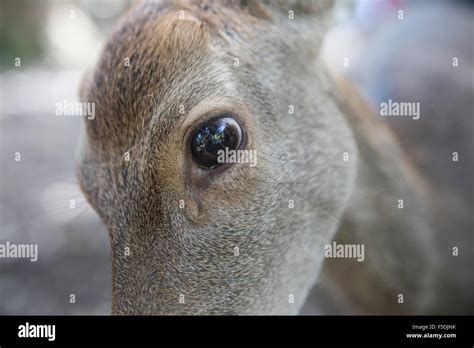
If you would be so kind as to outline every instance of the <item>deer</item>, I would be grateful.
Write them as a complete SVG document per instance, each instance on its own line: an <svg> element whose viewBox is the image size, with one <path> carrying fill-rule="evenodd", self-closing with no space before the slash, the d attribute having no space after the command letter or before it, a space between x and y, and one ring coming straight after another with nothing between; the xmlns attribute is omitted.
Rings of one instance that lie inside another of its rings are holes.
<svg viewBox="0 0 474 348"><path fill-rule="evenodd" d="M331 22L334 1L167 0L132 4L108 38L96 66L84 76L80 89L81 101L95 103L96 117L85 121L77 163L77 176L82 192L108 229L112 256L112 315L209 315L298 314L315 282L322 282L347 313L382 314L473 313L471 255L451 257L451 245L436 249L436 234L449 232L449 224L436 224L436 217L449 216L466 218L466 212L430 204L438 200L440 182L434 182L401 147L390 127L384 124L349 81L330 70L321 57L322 44ZM364 261L325 258L325 247L333 242L364 244ZM256 165L217 162L219 149L231 150L253 150L259 157ZM469 198L455 197L456 204L469 208ZM460 235L467 244L468 223ZM441 292L440 284L450 283L450 289ZM441 252L451 261L439 261ZM405 208L399 209L399 200L403 200Z"/></svg>

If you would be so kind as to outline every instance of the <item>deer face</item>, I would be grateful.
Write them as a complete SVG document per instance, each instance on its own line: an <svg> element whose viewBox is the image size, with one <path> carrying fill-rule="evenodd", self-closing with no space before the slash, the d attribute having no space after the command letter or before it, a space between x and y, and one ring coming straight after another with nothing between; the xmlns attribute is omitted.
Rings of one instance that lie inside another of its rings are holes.
<svg viewBox="0 0 474 348"><path fill-rule="evenodd" d="M288 19L287 10L274 4L224 2L188 3L168 2L160 3L141 4L130 10L110 38L95 70L82 86L82 100L96 103L96 118L86 121L86 130L78 166L78 178L83 191L108 228L113 256L113 314L215 314L296 313L317 276L323 257L323 248L333 235L354 180L354 161L343 161L343 152L355 154L352 137L340 112L322 87L317 59L329 2L310 2L297 5L294 22ZM218 158L218 150L250 150L258 158L245 163L223 163Z"/></svg>

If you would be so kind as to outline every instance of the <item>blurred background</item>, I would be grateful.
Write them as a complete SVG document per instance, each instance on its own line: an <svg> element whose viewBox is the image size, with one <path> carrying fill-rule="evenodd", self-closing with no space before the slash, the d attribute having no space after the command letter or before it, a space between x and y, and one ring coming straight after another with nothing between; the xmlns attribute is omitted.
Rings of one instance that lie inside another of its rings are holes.
<svg viewBox="0 0 474 348"><path fill-rule="evenodd" d="M0 242L38 244L39 253L38 262L31 262L27 259L0 259L0 314L109 314L111 306L111 284L110 253L107 234L96 215L82 196L75 181L75 153L81 126L84 121L82 117L56 116L56 103L78 101L77 89L83 72L92 66L100 53L101 45L114 23L128 5L128 1L88 1L0 0ZM17 152L21 155L21 161L14 161ZM70 303L72 293L75 297L75 303Z"/></svg>
<svg viewBox="0 0 474 348"><path fill-rule="evenodd" d="M101 46L117 19L129 5L129 1L114 0L110 1L84 0L69 1L23 0L0 0L0 243L38 244L39 260L31 263L28 259L0 259L0 314L109 314L111 307L111 277L110 252L107 233L96 215L82 196L75 181L75 153L83 117L56 117L56 103L78 101L78 85L85 70L93 65L100 53ZM401 0L343 0L337 5L334 28L329 35L323 52L326 60L338 71L352 79L366 97L375 105L388 99L422 102L423 112L456 113L472 118L474 88L473 1ZM391 125L406 149L411 147L409 132L419 133L422 128L435 137L439 129L452 128L452 132L460 137L471 134L474 127L462 127L445 117L445 123L428 124L412 122L408 128L399 121ZM335 313L320 288L315 286L302 313L307 314ZM473 174L461 168L455 177ZM428 157L426 161L436 161L436 157ZM472 143L458 145L470 147ZM71 303L71 294L76 300Z"/></svg>

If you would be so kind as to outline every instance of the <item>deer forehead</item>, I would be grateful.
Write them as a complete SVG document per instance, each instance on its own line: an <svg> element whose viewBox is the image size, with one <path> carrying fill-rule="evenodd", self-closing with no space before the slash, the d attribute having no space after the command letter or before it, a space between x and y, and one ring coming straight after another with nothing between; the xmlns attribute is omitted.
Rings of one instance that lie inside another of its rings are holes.
<svg viewBox="0 0 474 348"><path fill-rule="evenodd" d="M312 27L312 19L319 19L332 4L332 0L318 1L244 1L230 0L212 1L171 0L158 2L145 2L132 7L108 40L101 58L92 77L83 88L82 99L96 103L96 118L87 124L89 138L100 147L101 143L120 152L126 151L139 136L139 130L154 118L159 124L153 128L163 135L170 134L193 107L207 97L228 93L222 84L232 85L232 77L236 75L244 76L248 79L254 79L258 59L266 60L263 69L267 70L268 81L278 74L278 66L272 61L292 52L304 58L304 49L317 45L297 44L299 31L294 29ZM287 9L300 13L302 26L290 24L287 17ZM228 68L240 62L240 69L233 69L232 74L228 74ZM290 32L284 30L291 27Z"/></svg>
<svg viewBox="0 0 474 348"><path fill-rule="evenodd" d="M118 28L111 36L106 45L104 51L91 79L87 81L81 97L90 102L95 102L98 117L87 125L89 137L102 142L109 142L114 148L123 150L129 147L139 128L154 118L157 123L154 129L164 135L170 133L188 114L193 107L205 99L232 95L236 94L229 71L233 63L231 48L227 52L223 47L233 39L231 32L238 33L239 20L231 16L231 9L226 8L221 11L219 16L208 17L202 7L188 5L179 6L174 2L166 2L165 4L147 3L135 7L125 16ZM245 60L245 54L241 52L240 57ZM247 54L247 62L251 64Z"/></svg>

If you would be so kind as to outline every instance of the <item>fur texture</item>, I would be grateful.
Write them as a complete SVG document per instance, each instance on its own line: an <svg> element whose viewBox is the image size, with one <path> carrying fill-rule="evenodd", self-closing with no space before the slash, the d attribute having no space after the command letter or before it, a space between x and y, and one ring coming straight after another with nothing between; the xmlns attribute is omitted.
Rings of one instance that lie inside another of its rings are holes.
<svg viewBox="0 0 474 348"><path fill-rule="evenodd" d="M96 119L86 121L86 132L78 164L78 178L85 195L108 227L113 255L113 314L297 314L316 279L324 260L324 246L332 240L341 224L341 237L368 242L368 259L358 274L335 261L327 267L326 277L336 290L349 278L354 289L345 295L369 312L375 311L373 304L387 312L399 312L395 297L401 290L410 294L409 304L401 311L416 312L425 308L425 295L433 280L429 249L430 235L417 173L401 159L403 155L388 131L379 132L379 127L362 118L344 115L369 112L350 105L341 107L319 59L319 51L327 26L332 1L177 1L145 2L132 7L109 38L97 67L85 78L81 91L82 100L96 103ZM234 165L208 172L193 165L189 148L189 133L200 121L222 112L232 112L245 128L248 149L258 150L259 166ZM405 197L415 208L409 216L394 210L397 197ZM417 267L417 273L406 273L406 267ZM289 9L295 12L295 20L288 19ZM351 156L349 161L342 160L345 151ZM289 114L289 104L294 106L295 114ZM380 185L388 189L380 194Z"/></svg>

